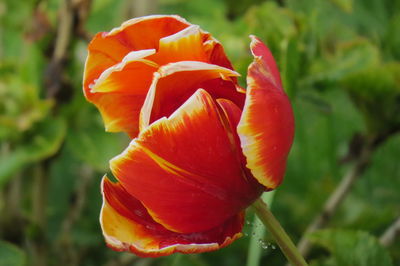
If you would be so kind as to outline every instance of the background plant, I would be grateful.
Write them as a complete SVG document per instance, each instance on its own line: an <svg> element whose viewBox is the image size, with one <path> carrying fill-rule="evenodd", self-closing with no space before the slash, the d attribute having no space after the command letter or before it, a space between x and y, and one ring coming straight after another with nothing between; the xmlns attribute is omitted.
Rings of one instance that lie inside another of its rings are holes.
<svg viewBox="0 0 400 266"><path fill-rule="evenodd" d="M121 152L129 140L123 135L105 133L99 116L94 107L86 103L81 92L82 74L88 40L96 32L111 29L130 17L154 13L178 14L210 31L221 41L239 73L245 75L250 60L248 34L256 34L270 46L280 67L285 87L292 100L296 117L296 138L289 160L286 179L274 195L272 210L294 240L306 240L308 258L312 265L378 265L396 265L400 263L400 244L396 235L399 231L400 173L400 114L400 0L333 0L329 1L307 0L266 1L256 0L211 0L195 1L173 0L144 1L82 0L3 0L0 6L0 265L133 265L213 265L257 265L285 265L285 260L269 236L261 230L253 237L253 213L249 212L244 237L229 247L216 252L197 255L177 255L155 259L141 259L129 254L116 253L106 248L100 232L98 218L101 202L99 183L102 175L108 171L108 159ZM304 234L309 224L317 226L308 227L310 234ZM331 197L331 204L324 204ZM251 241L252 251L247 250Z"/></svg>

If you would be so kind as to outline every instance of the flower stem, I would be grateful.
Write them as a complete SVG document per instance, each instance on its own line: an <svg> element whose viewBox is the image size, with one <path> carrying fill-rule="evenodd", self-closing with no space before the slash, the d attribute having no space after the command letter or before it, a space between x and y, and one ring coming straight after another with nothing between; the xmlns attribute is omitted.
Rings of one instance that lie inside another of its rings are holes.
<svg viewBox="0 0 400 266"><path fill-rule="evenodd" d="M308 265L304 259L300 254L295 246L276 218L275 218L261 198L260 198L254 202L252 206L258 216L262 222L268 229L275 240L279 246L281 250L290 263L295 266L306 266Z"/></svg>
<svg viewBox="0 0 400 266"><path fill-rule="evenodd" d="M258 266L259 264L262 253L262 247L260 244L259 240L263 239L265 234L266 229L265 227L260 220L257 215L254 215L254 219L251 236L248 250L248 254L246 266ZM260 198L269 206L271 206L275 192L275 190L271 190L273 191L263 193Z"/></svg>

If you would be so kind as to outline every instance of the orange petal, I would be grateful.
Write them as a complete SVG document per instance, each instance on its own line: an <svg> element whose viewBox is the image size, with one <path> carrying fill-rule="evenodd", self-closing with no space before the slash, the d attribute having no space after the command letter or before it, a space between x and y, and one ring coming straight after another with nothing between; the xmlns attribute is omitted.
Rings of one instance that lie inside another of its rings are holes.
<svg viewBox="0 0 400 266"><path fill-rule="evenodd" d="M191 25L179 16L171 16L155 15L132 19L124 23L119 27L114 29L108 33L104 32L97 34L90 43L88 47L88 56L86 60L83 85L85 91L89 91L89 85L94 83L99 77L103 71L121 62L122 60L129 52L148 49L158 49L159 41L162 38L176 33Z"/></svg>
<svg viewBox="0 0 400 266"><path fill-rule="evenodd" d="M130 136L135 137L138 131L138 123L140 111L151 83L154 71L156 71L158 66L153 62L145 58L155 53L154 49L149 50L144 50L131 52L123 58L121 62L105 70L101 75L85 88L84 92L87 99L98 107L101 113L107 131L112 132L118 132L122 131L127 132Z"/></svg>
<svg viewBox="0 0 400 266"><path fill-rule="evenodd" d="M159 44L159 48L156 55L152 56L150 59L156 62L161 65L174 62L185 61L198 61L207 62L208 60L205 51L203 47L203 34L200 29L198 25L192 25L175 34L160 39Z"/></svg>
<svg viewBox="0 0 400 266"><path fill-rule="evenodd" d="M212 97L205 90L199 90L191 97L175 112L168 118L159 119L143 130L139 135L122 154L111 160L111 169L113 173L129 193L142 202L149 212L153 219L171 231L183 233L190 233L209 230L219 225L251 204L261 193L260 187L256 186L243 175L240 162L237 158L220 113Z"/></svg>
<svg viewBox="0 0 400 266"><path fill-rule="evenodd" d="M159 40L164 37L172 35L191 25L191 24L181 17L174 15L151 15L131 19L125 22L120 26L110 31L106 36L119 39L121 44L125 45L131 48L131 50L138 50L158 48Z"/></svg>
<svg viewBox="0 0 400 266"><path fill-rule="evenodd" d="M172 63L162 67L158 71L155 75L141 112L140 123L140 129L147 127L151 123L164 116L169 116L185 102L197 89L202 88L206 90L215 98L225 98L230 99L240 106L243 106L245 95L236 91L236 85L231 78L240 75L229 69L214 65L201 62L191 61L180 61L182 62Z"/></svg>
<svg viewBox="0 0 400 266"><path fill-rule="evenodd" d="M103 205L100 217L100 221L104 236L108 246L118 251L129 251L144 257L153 257L169 255L176 252L187 253L198 253L216 250L228 245L241 236L241 231L243 224L243 213L238 214L208 231L185 234L176 233L168 230L166 228L154 221L142 203L133 197L122 187L120 183L113 183L106 177L104 177L102 183Z"/></svg>
<svg viewBox="0 0 400 266"><path fill-rule="evenodd" d="M250 46L255 59L248 69L246 100L241 119L238 126L238 132L241 142L243 152L247 159L247 166L255 178L268 189L276 188L281 182L283 178L285 170L287 157L293 141L294 133L294 119L291 105L288 98L282 89L278 70L271 54L267 47L258 38L252 37L252 41Z"/></svg>
<svg viewBox="0 0 400 266"><path fill-rule="evenodd" d="M141 107L144 101L145 97L144 95L137 95L122 93L94 93L91 97L91 101L95 103L99 110L102 116L105 126L106 131L111 132L127 132L132 138L138 135L138 119Z"/></svg>
<svg viewBox="0 0 400 266"><path fill-rule="evenodd" d="M201 30L199 26L195 25L192 25L175 34L160 39L159 48L156 55L152 56L151 59L161 65L181 61L201 61L221 66L226 68L233 69L232 65L225 53L222 45L208 33Z"/></svg>
<svg viewBox="0 0 400 266"><path fill-rule="evenodd" d="M135 51L125 56L121 62L105 70L94 82L86 87L84 93L87 99L98 107L101 113L107 131L114 132L118 132L122 131L126 132L133 137L137 136L138 128L138 123L140 111L145 99L148 90L151 83L154 71L156 71L158 66L153 62L145 58L150 55L155 53L154 49L149 50Z"/></svg>
<svg viewBox="0 0 400 266"><path fill-rule="evenodd" d="M153 73L158 69L158 65L145 57L153 54L157 51L154 49L150 49L148 50L134 51L129 53L123 58L121 62L105 70L98 78L94 80L94 83L89 85L90 92L123 92L137 94L146 94L152 79Z"/></svg>

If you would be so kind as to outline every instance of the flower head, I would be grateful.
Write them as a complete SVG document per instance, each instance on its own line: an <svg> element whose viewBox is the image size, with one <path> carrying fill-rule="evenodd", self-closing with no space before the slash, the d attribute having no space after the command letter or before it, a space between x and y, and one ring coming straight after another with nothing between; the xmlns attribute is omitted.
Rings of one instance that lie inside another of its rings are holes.
<svg viewBox="0 0 400 266"><path fill-rule="evenodd" d="M133 139L124 152L111 160L110 167L118 182L113 184L106 176L102 181L103 205L100 219L105 240L111 248L122 251L130 251L143 256L156 256L167 255L175 252L192 253L215 250L229 244L240 236L243 224L244 210L264 191L276 188L282 181L285 169L287 156L293 140L294 124L290 102L284 92L276 64L269 50L258 38L251 36L250 46L254 59L248 70L246 90L237 84L237 76L220 43L208 33L177 16L148 16L130 20L108 33L98 33L90 43L84 76L84 92L87 99L99 108L107 130L113 132L124 131Z"/></svg>

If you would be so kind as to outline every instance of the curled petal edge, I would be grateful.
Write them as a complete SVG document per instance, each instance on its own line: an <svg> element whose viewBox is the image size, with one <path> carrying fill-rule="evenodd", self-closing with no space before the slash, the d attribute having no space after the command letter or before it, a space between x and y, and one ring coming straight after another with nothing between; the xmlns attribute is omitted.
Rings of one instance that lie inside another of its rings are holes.
<svg viewBox="0 0 400 266"><path fill-rule="evenodd" d="M187 21L183 18L177 15L147 15L149 16L136 17L124 22L121 26L114 28L109 32L106 34L109 36L115 35L119 33L128 27L141 22L150 20L168 18L172 18L188 26L192 25Z"/></svg>
<svg viewBox="0 0 400 266"><path fill-rule="evenodd" d="M93 81L93 83L89 84L89 88L91 93L100 92L110 92L101 86L114 72L118 72L123 70L129 63L136 62L140 62L150 66L156 69L159 67L156 63L145 58L156 53L156 49L146 49L148 50L133 51L129 53L123 58L121 62L114 65L105 70L101 74L98 78Z"/></svg>
<svg viewBox="0 0 400 266"><path fill-rule="evenodd" d="M151 85L148 92L142 108L140 114L139 125L139 129L142 130L150 125L150 120L157 92L157 86L162 79L175 74L179 74L179 72L194 72L203 73L202 77L197 80L197 82L204 81L205 78L210 79L220 78L227 81L232 80L240 75L240 74L228 68L226 68L216 65L195 61L179 61L181 62L171 63L163 66L159 68L157 72L154 73L154 77ZM237 85L236 88L239 92L239 88Z"/></svg>
<svg viewBox="0 0 400 266"><path fill-rule="evenodd" d="M108 178L104 175L101 185L101 189L103 197L103 203L100 216L100 223L103 231L103 235L106 241L107 246L116 251L127 251L142 257L155 257L166 256L175 253L182 253L186 254L193 253L200 253L214 251L229 245L234 241L243 235L240 231L231 236L227 236L222 243L215 242L211 243L189 243L182 244L178 243L160 248L159 238L158 240L159 235L154 234L152 240L151 236L151 232L141 225L126 217L117 211L106 199L104 189L105 183L111 183ZM135 238L136 234L129 235L129 232L135 232L135 230L144 231L149 231L144 233L150 238L145 241L145 245L141 247L137 244L122 241L116 237L107 232L106 222L109 223L113 221L118 229L124 231L124 236ZM243 223L244 214L242 212L239 216ZM107 217L110 220L106 221Z"/></svg>

